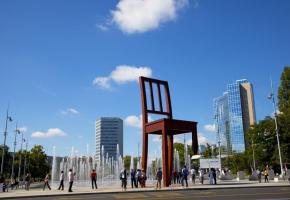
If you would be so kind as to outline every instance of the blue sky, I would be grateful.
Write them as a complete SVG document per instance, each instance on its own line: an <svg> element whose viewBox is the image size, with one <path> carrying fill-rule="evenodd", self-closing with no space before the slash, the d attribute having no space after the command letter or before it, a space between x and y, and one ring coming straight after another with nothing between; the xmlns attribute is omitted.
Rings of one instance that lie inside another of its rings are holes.
<svg viewBox="0 0 290 200"><path fill-rule="evenodd" d="M153 0L144 2L139 0L73 1L10 1L0 1L0 117L1 121L0 129L4 131L5 115L8 103L10 106L10 113L14 120L9 126L8 144L12 147L13 130L17 120L20 127L26 127L25 137L29 138L30 145L42 144L50 155L54 144L58 155L68 155L72 146L81 154L86 153L86 145L89 144L92 152L94 147L94 120L101 116L116 116L126 120L124 127L124 154L137 154L138 140L141 144L141 130L138 125L141 108L139 86L135 78L141 73L169 81L174 117L199 122L198 129L202 141L215 141L215 134L204 126L213 124L213 98L221 95L228 84L238 79L246 78L253 83L257 116L259 120L272 113L271 103L266 98L270 90L269 78L271 74L275 90L279 84L279 77L285 65L290 63L290 2L286 0L221 0L217 1L207 0ZM152 155L160 146L158 139L151 136L150 141L150 151ZM128 74L128 69L133 70L132 75Z"/></svg>

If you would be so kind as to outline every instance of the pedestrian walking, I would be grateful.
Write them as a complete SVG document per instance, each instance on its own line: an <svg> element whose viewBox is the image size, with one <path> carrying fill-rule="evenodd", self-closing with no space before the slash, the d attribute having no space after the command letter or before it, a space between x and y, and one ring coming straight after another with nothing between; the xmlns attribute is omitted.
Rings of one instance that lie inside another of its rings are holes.
<svg viewBox="0 0 290 200"><path fill-rule="evenodd" d="M156 189L161 189L161 187L162 173L161 168L159 168L156 174L156 181L157 179L156 185Z"/></svg>
<svg viewBox="0 0 290 200"><path fill-rule="evenodd" d="M209 184L211 184L212 186L213 182L213 172L211 168L209 171L209 176L208 174L209 178Z"/></svg>
<svg viewBox="0 0 290 200"><path fill-rule="evenodd" d="M259 183L261 183L261 172L258 168L256 171L256 172L258 179Z"/></svg>
<svg viewBox="0 0 290 200"><path fill-rule="evenodd" d="M196 174L196 170L193 168L192 167L191 172L192 184L195 184Z"/></svg>
<svg viewBox="0 0 290 200"><path fill-rule="evenodd" d="M0 176L0 193L3 192L5 192L4 186L5 182L5 178L2 173Z"/></svg>
<svg viewBox="0 0 290 200"><path fill-rule="evenodd" d="M69 187L68 192L73 192L72 189L73 184L74 180L74 175L75 177L76 173L73 173L72 169L69 169L68 177L69 183Z"/></svg>
<svg viewBox="0 0 290 200"><path fill-rule="evenodd" d="M184 168L182 170L182 186L184 186L184 180L186 184L186 187L188 187L188 183L187 178L188 174L188 170L186 166L184 166Z"/></svg>
<svg viewBox="0 0 290 200"><path fill-rule="evenodd" d="M46 186L47 186L50 191L51 189L51 188L49 184L49 173L47 173L44 180L43 192L45 190Z"/></svg>
<svg viewBox="0 0 290 200"><path fill-rule="evenodd" d="M199 176L201 184L205 183L204 182L204 173L203 169L200 169L199 172Z"/></svg>
<svg viewBox="0 0 290 200"><path fill-rule="evenodd" d="M27 190L28 191L30 187L31 177L30 173L27 173L25 177L25 190Z"/></svg>
<svg viewBox="0 0 290 200"><path fill-rule="evenodd" d="M60 190L64 190L64 171L61 171L59 181L60 179L60 183L58 189L58 190L62 189Z"/></svg>
<svg viewBox="0 0 290 200"><path fill-rule="evenodd" d="M214 168L212 168L213 172L213 183L216 185L217 184L216 171Z"/></svg>
<svg viewBox="0 0 290 200"><path fill-rule="evenodd" d="M264 174L265 184L266 182L269 183L269 179L268 178L269 174L268 169L265 169Z"/></svg>
<svg viewBox="0 0 290 200"><path fill-rule="evenodd" d="M122 191L126 191L127 187L127 173L125 168L122 172L121 170L120 177L121 183Z"/></svg>
<svg viewBox="0 0 290 200"><path fill-rule="evenodd" d="M95 189L98 189L97 184L97 174L95 170L96 169L93 169L90 175L92 187L93 190L95 186Z"/></svg>
<svg viewBox="0 0 290 200"><path fill-rule="evenodd" d="M173 175L173 183L176 184L177 180L177 172L178 171L174 170Z"/></svg>
<svg viewBox="0 0 290 200"><path fill-rule="evenodd" d="M138 185L137 187L136 176L136 171L133 169L132 168L130 173L131 181L131 186L132 188L136 187L137 189Z"/></svg>
<svg viewBox="0 0 290 200"><path fill-rule="evenodd" d="M140 177L140 182L141 188L145 188L146 187L146 183L147 177L144 169L142 169Z"/></svg>
<svg viewBox="0 0 290 200"><path fill-rule="evenodd" d="M141 170L139 169L137 169L136 177L137 179L137 189L139 184L141 188Z"/></svg>

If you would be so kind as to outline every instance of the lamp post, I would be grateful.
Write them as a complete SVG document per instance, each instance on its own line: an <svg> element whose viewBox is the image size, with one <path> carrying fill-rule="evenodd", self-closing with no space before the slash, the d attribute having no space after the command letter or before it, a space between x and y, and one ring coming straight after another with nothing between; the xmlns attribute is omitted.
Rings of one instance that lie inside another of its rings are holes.
<svg viewBox="0 0 290 200"><path fill-rule="evenodd" d="M216 130L218 137L219 153L219 163L220 173L222 170L221 155L221 141L219 127L219 116L221 116L221 108L218 106L215 116L216 124L217 125Z"/></svg>
<svg viewBox="0 0 290 200"><path fill-rule="evenodd" d="M24 170L23 177L27 176L26 175L26 169L27 155L28 144L28 140L27 138L25 142L26 142L25 158L24 161Z"/></svg>
<svg viewBox="0 0 290 200"><path fill-rule="evenodd" d="M16 145L17 143L16 142L17 134L20 134L20 132L17 127L17 123L16 126L14 140L14 146L13 157L12 161L11 174L11 183L14 177L14 168L15 154Z"/></svg>
<svg viewBox="0 0 290 200"><path fill-rule="evenodd" d="M254 171L256 171L256 167L255 154L254 149L253 136L251 137L252 147L252 151L253 161L253 165Z"/></svg>
<svg viewBox="0 0 290 200"><path fill-rule="evenodd" d="M272 84L272 80L270 80L271 86L271 92L269 96L268 97L269 100L272 100L273 107L274 113L275 129L277 140L278 147L279 157L281 172L281 176L283 176L283 170L282 159L280 146L279 135L277 120L276 101L275 103L275 101L273 88Z"/></svg>
<svg viewBox="0 0 290 200"><path fill-rule="evenodd" d="M2 156L1 167L1 174L3 174L4 159L5 153L6 139L7 135L8 121L11 122L12 122L12 119L8 114L9 107L8 107L6 115L6 120L4 134L4 140L2 152Z"/></svg>
<svg viewBox="0 0 290 200"><path fill-rule="evenodd" d="M23 135L23 131L20 133L22 134L21 141L21 145L20 154L19 161L18 176L18 180L20 181L21 166L22 152L23 140L24 142Z"/></svg>

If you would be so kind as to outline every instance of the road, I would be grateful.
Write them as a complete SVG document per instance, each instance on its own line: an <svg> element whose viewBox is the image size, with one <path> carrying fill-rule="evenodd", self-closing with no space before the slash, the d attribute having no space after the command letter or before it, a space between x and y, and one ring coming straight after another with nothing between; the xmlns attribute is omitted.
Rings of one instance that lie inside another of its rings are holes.
<svg viewBox="0 0 290 200"><path fill-rule="evenodd" d="M267 187L263 188L247 188L225 189L218 189L196 190L184 190L172 191L140 192L121 193L101 194L84 194L78 195L78 194L67 196L36 197L34 198L20 198L23 200L33 199L50 200L91 200L95 199L100 200L120 200L125 199L144 200L148 199L153 200L179 200L188 199L221 200L233 200L231 199L240 200L290 200L290 187Z"/></svg>

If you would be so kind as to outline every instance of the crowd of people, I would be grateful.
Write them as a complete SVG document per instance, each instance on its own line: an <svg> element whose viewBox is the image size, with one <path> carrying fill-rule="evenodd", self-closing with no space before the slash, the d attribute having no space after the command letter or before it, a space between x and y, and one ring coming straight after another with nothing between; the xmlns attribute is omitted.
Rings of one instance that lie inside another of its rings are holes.
<svg viewBox="0 0 290 200"><path fill-rule="evenodd" d="M188 187L188 177L190 177L192 185L196 184L196 179L199 179L200 184L204 184L204 180L207 179L209 184L217 184L217 173L216 169L212 168L208 169L200 169L198 170L194 168L188 170L186 165L179 171L173 170L171 177L172 177L171 184L175 185L179 184L183 187ZM127 191L127 180L129 176L131 180L131 188L142 188L146 187L146 182L147 178L145 170L137 169L138 170L131 169L130 173L127 173L127 169L123 169L120 174L121 187L123 191ZM15 178L17 177L13 178L10 184L7 184L6 180L3 175L0 175L0 187L2 192L8 191L8 187L10 186L11 189L18 188L20 182ZM269 176L271 169L267 166L262 170L256 169L254 172L260 184L262 181L262 176L264 176L264 182L267 183L269 182ZM163 174L161 168L158 168L155 177L156 182L155 187L157 189L161 189L162 185ZM72 189L76 173L71 169L69 169L68 178L67 176L68 184L68 192L73 192ZM92 189L98 189L97 182L97 174L95 169L93 169L90 174L91 183ZM24 179L25 190L29 191L32 181L31 174L27 173ZM61 171L59 178L59 185L58 190L64 190L64 182L65 178L64 175L64 171ZM44 191L47 187L50 191L51 189L49 182L51 174L47 173L43 181L44 182L43 189ZM287 170L286 168L283 174L284 180L287 178L290 183L290 174L286 174ZM222 171L221 174L225 175L227 171Z"/></svg>

